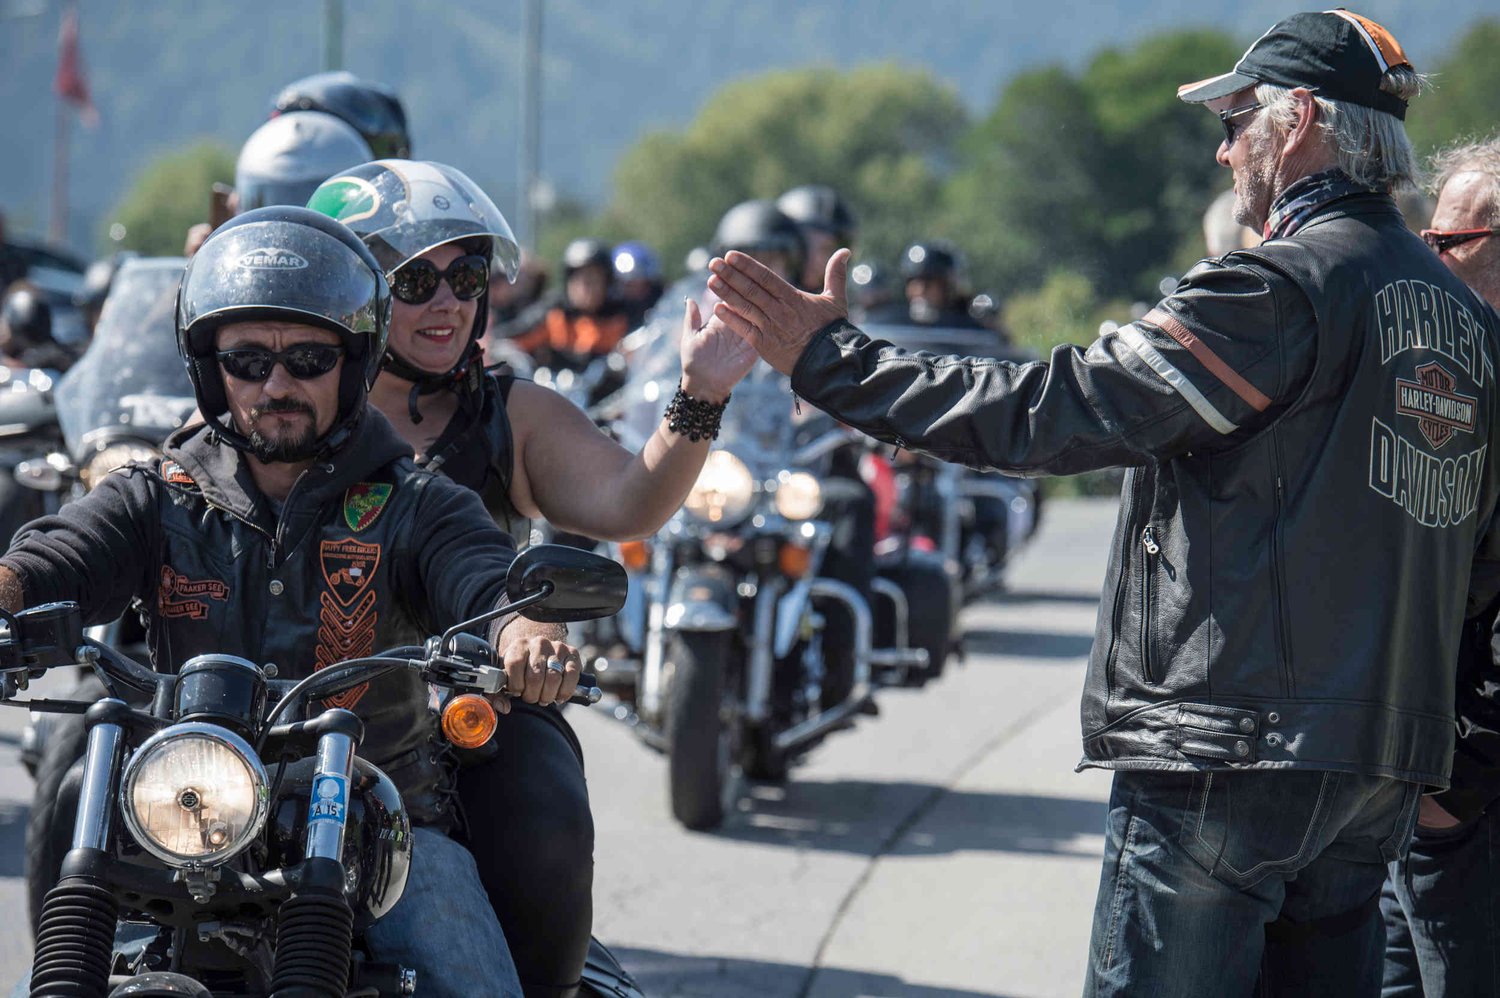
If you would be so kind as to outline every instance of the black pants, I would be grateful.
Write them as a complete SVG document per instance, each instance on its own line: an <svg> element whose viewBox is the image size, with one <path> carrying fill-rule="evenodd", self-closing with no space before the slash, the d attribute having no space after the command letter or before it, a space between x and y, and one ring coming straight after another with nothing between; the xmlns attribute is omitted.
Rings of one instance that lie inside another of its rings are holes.
<svg viewBox="0 0 1500 998"><path fill-rule="evenodd" d="M484 761L471 760L459 774L459 790L466 823L466 840L476 860L480 876L503 930L528 998L569 994L580 978L589 947L592 921L593 828L580 744L558 708L540 708L513 701L511 713L502 718Z"/></svg>

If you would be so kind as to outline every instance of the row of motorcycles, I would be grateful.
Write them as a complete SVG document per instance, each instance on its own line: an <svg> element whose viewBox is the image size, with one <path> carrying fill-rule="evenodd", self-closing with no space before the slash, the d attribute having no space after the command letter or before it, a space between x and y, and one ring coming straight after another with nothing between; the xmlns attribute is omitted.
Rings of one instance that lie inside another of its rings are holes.
<svg viewBox="0 0 1500 998"><path fill-rule="evenodd" d="M735 389L718 441L682 510L649 540L610 545L608 553L628 570L630 592L621 614L576 630L602 686L618 699L614 714L668 760L668 796L673 816L688 829L715 829L745 798L748 780L785 780L795 762L830 735L878 713L876 694L882 686L920 686L941 675L949 659L963 654L956 618L962 606L1004 586L1005 567L1038 528L1041 496L1032 480L976 472L883 446L795 400L787 379L760 363ZM590 360L573 372L538 372L537 380L565 393L626 446L637 450L656 426L680 379L677 333L681 312L662 308L615 355ZM871 325L869 334L915 350L1025 359L986 330ZM863 558L849 556L855 545L870 545Z"/></svg>

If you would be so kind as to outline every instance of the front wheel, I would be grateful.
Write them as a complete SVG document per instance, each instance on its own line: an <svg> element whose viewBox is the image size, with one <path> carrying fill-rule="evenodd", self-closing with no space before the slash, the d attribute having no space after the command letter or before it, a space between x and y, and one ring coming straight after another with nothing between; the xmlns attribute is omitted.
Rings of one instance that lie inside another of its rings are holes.
<svg viewBox="0 0 1500 998"><path fill-rule="evenodd" d="M732 725L726 715L726 669L730 636L726 633L679 632L673 635L667 647L666 663L669 676L666 732L669 758L669 791L673 816L690 830L707 830L721 825L731 791L734 760Z"/></svg>

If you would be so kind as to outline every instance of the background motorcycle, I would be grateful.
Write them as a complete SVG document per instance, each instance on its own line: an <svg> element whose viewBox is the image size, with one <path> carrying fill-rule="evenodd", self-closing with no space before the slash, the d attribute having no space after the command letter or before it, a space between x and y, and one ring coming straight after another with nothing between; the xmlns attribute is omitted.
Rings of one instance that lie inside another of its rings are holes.
<svg viewBox="0 0 1500 998"><path fill-rule="evenodd" d="M356 756L363 725L352 713L334 708L303 719L308 704L393 671L414 670L447 694L441 728L454 743L470 748L487 742L498 720L485 695L503 690L504 676L488 644L462 631L517 610L542 621L578 619L617 611L624 594L624 575L613 562L573 550L546 546L518 555L507 582L510 605L457 626L420 648L404 648L332 666L298 682L271 680L253 663L228 655L198 655L174 675L154 672L83 636L76 604L51 604L4 617L11 631L0 643L0 694L8 701L47 668L83 661L91 665L112 693L96 702L30 700L33 709L87 713L88 748L72 843L56 886L49 891L38 928L31 993L101 996L117 985L131 994L369 996L414 994L411 972L362 960L354 948L355 935L397 904L404 887L412 849L409 824L397 789L379 769ZM635 995L640 992L601 948L583 994ZM148 696L149 708L132 708L120 696L126 688ZM575 697L576 703L597 700L595 688Z"/></svg>
<svg viewBox="0 0 1500 998"><path fill-rule="evenodd" d="M644 740L669 756L669 793L673 815L689 828L714 828L741 793L742 776L780 780L794 757L873 707L876 666L908 671L927 667L925 651L904 647L874 648L871 606L851 584L820 576L838 525L821 515L844 498L837 493L850 484L821 474L822 463L854 436L845 428L810 429L800 445L787 380L761 364L735 388L718 441L683 508L651 542L618 545L621 560L632 573L631 593L611 635L596 634L595 648L610 648L602 678L632 706L624 710ZM617 411L616 431L627 447L638 447L656 423L677 382L676 316L657 317L654 340L636 344L629 383L603 406ZM848 614L853 639L833 646L825 642L828 614ZM898 587L875 580L874 592L903 613L906 602Z"/></svg>

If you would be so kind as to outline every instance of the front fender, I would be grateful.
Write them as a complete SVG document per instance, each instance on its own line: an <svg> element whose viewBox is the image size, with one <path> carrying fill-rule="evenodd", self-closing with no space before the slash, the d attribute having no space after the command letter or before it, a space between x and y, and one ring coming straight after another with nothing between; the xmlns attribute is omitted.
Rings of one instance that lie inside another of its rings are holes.
<svg viewBox="0 0 1500 998"><path fill-rule="evenodd" d="M681 570L674 579L662 621L665 629L671 631L706 632L722 632L736 629L739 625L736 609L737 598L733 581L723 574L695 568Z"/></svg>

